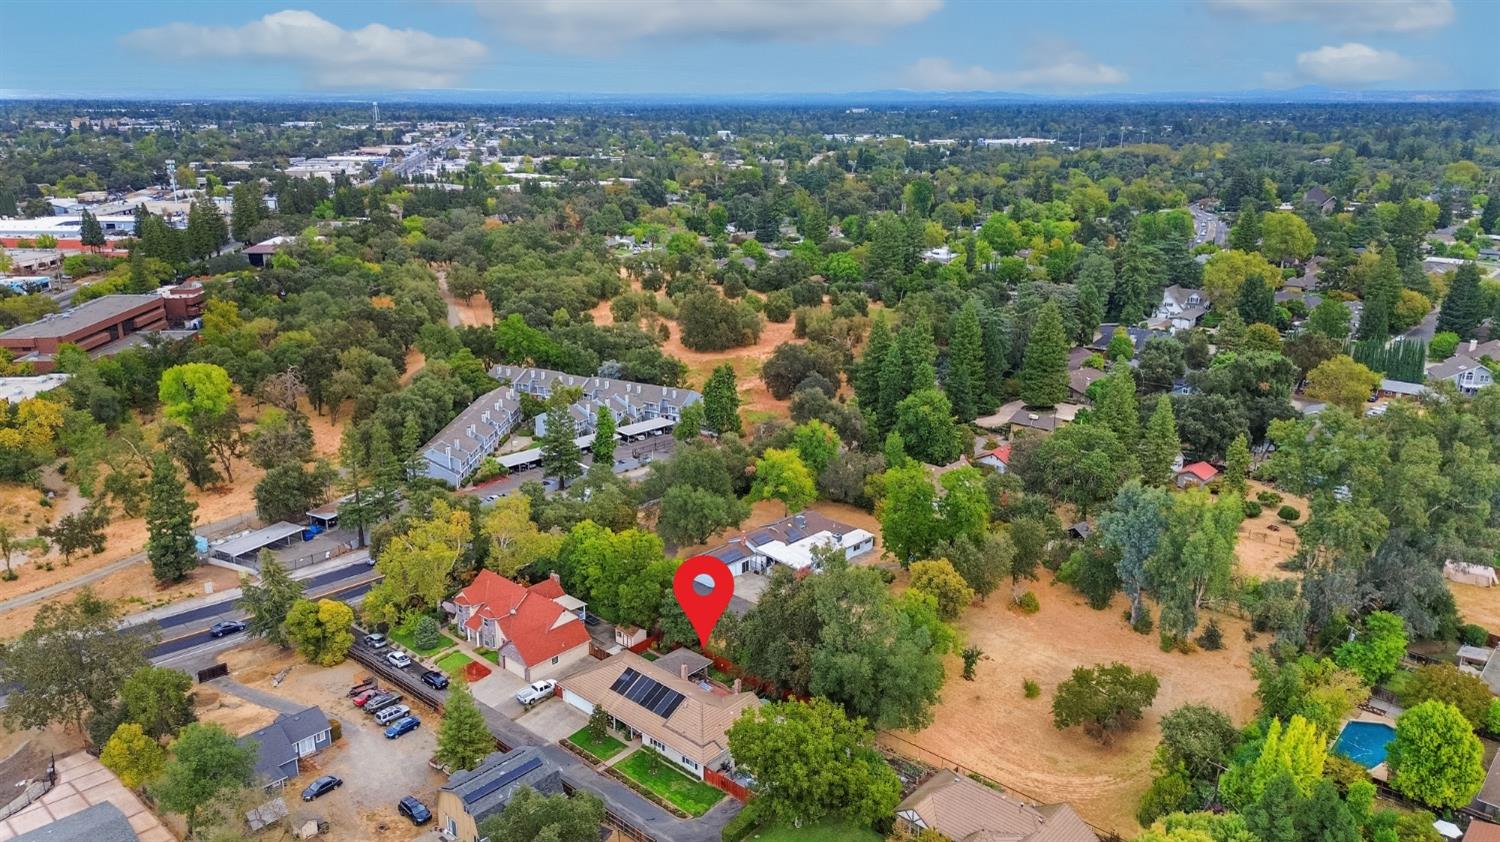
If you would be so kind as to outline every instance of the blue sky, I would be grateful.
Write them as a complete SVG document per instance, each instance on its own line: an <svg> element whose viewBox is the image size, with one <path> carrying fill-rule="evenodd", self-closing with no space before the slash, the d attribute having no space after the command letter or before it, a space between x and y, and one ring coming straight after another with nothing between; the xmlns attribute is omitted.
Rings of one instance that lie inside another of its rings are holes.
<svg viewBox="0 0 1500 842"><path fill-rule="evenodd" d="M1500 66L1491 47L1500 27L1500 3L1495 0L724 0L363 0L359 2L172 2L168 0L10 0L0 18L0 92L67 95L198 94L286 94L407 89L628 93L734 93L867 91L881 89L1016 91L1049 94L1250 90L1315 85L1345 89L1500 89Z"/></svg>

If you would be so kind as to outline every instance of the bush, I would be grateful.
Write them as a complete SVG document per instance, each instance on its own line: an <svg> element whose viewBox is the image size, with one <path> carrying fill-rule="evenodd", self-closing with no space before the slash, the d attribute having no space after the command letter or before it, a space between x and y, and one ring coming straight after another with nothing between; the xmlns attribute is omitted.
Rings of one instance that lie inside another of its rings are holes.
<svg viewBox="0 0 1500 842"><path fill-rule="evenodd" d="M1154 627L1154 623L1149 609L1143 607L1137 620L1133 623L1131 627L1134 632L1144 635L1151 633ZM1129 613L1128 611L1124 614L1128 623L1129 621Z"/></svg>
<svg viewBox="0 0 1500 842"><path fill-rule="evenodd" d="M1278 510L1277 514L1278 518L1285 522L1291 523L1296 521L1300 516L1299 510L1290 505L1283 505Z"/></svg>
<svg viewBox="0 0 1500 842"><path fill-rule="evenodd" d="M1267 490L1263 490L1257 493L1256 498L1262 505L1269 506L1275 505L1281 502L1283 496L1273 491Z"/></svg>
<svg viewBox="0 0 1500 842"><path fill-rule="evenodd" d="M1136 814L1137 821L1144 827L1148 827L1159 818L1165 815L1186 809L1191 806L1192 786L1186 775L1181 770L1174 770L1155 777L1151 785L1143 795Z"/></svg>
<svg viewBox="0 0 1500 842"><path fill-rule="evenodd" d="M1223 645L1222 631L1216 619L1211 619L1196 640L1198 645L1203 649L1209 651L1216 651L1222 649Z"/></svg>
<svg viewBox="0 0 1500 842"><path fill-rule="evenodd" d="M1450 331L1443 331L1435 334L1428 344L1429 355L1435 360L1445 360L1453 355L1461 341L1459 335Z"/></svg>
<svg viewBox="0 0 1500 842"><path fill-rule="evenodd" d="M1027 614L1032 614L1037 612L1040 607L1039 600L1032 591L1026 591L1015 599L1015 603L1020 610Z"/></svg>
<svg viewBox="0 0 1500 842"><path fill-rule="evenodd" d="M336 742L342 738L342 723L340 719L329 719L330 729L330 738L331 742Z"/></svg>
<svg viewBox="0 0 1500 842"><path fill-rule="evenodd" d="M1489 634L1488 630L1482 626L1470 623L1462 625L1459 629L1459 641L1467 645L1481 647L1487 645Z"/></svg>
<svg viewBox="0 0 1500 842"><path fill-rule="evenodd" d="M1032 679L1028 678L1023 680L1023 693L1026 698L1031 699L1038 698L1040 694L1041 690L1039 683Z"/></svg>
<svg viewBox="0 0 1500 842"><path fill-rule="evenodd" d="M1500 735L1500 699L1494 699L1491 702L1484 727L1484 729L1493 735Z"/></svg>
<svg viewBox="0 0 1500 842"><path fill-rule="evenodd" d="M1258 517L1262 512L1262 505L1255 501L1247 500L1243 503L1244 517L1251 519Z"/></svg>
<svg viewBox="0 0 1500 842"><path fill-rule="evenodd" d="M758 824L760 817L753 800L735 816L729 820L721 830L721 842L738 842L748 837Z"/></svg>
<svg viewBox="0 0 1500 842"><path fill-rule="evenodd" d="M768 321L775 323L785 323L790 319L793 309L793 302L791 294L784 290L779 290L769 294L765 299L763 312Z"/></svg>

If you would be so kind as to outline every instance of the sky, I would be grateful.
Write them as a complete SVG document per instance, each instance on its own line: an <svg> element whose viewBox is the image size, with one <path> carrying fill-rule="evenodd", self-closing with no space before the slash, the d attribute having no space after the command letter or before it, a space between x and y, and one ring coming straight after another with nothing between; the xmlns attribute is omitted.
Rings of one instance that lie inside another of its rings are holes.
<svg viewBox="0 0 1500 842"><path fill-rule="evenodd" d="M167 0L8 0L0 25L0 93L47 96L224 95L286 96L408 90L642 94L836 93L883 90L1019 92L1052 95L1108 93L1225 92L1318 86L1344 90L1451 90L1500 88L1500 65L1492 46L1500 30L1500 0L628 0L304 0L189 3Z"/></svg>

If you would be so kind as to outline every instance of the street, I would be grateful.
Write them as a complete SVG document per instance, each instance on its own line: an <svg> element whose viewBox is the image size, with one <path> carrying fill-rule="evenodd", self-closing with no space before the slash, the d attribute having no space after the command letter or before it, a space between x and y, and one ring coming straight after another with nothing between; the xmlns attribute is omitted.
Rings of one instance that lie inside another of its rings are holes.
<svg viewBox="0 0 1500 842"><path fill-rule="evenodd" d="M1227 247L1228 226L1215 214L1206 210L1196 203L1192 203L1187 207L1194 220L1194 232L1193 245L1197 246L1207 242L1212 242L1221 248Z"/></svg>

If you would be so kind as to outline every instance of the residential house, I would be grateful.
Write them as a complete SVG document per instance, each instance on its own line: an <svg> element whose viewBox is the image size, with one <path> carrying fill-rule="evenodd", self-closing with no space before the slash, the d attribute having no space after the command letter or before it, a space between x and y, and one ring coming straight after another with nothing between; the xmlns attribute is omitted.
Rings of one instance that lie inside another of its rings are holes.
<svg viewBox="0 0 1500 842"><path fill-rule="evenodd" d="M14 837L12 842L138 842L139 837L120 808L111 802L103 801Z"/></svg>
<svg viewBox="0 0 1500 842"><path fill-rule="evenodd" d="M1097 842L1099 838L1068 804L1033 805L960 774L944 769L933 774L896 807L897 829L914 837L927 830L954 842Z"/></svg>
<svg viewBox="0 0 1500 842"><path fill-rule="evenodd" d="M1005 443L986 453L977 460L981 464L993 468L999 473L1003 474L1008 472L1011 455L1011 443Z"/></svg>
<svg viewBox="0 0 1500 842"><path fill-rule="evenodd" d="M764 572L779 563L798 571L818 569L813 552L832 546L840 546L846 559L850 560L875 550L875 537L868 531L840 523L811 510L805 510L732 538L724 545L708 550L706 554L721 559L735 576L750 572Z"/></svg>
<svg viewBox="0 0 1500 842"><path fill-rule="evenodd" d="M530 682L555 676L568 667L588 656L590 637L583 621L586 611L585 603L565 593L556 574L526 588L489 570L482 570L470 585L459 592L453 601L457 613L455 623L469 643L498 651L500 667Z"/></svg>
<svg viewBox="0 0 1500 842"><path fill-rule="evenodd" d="M1483 363L1476 359L1463 354L1457 354L1449 359L1429 367L1426 372L1426 378L1429 383L1444 380L1452 382L1462 394L1472 395L1494 382L1493 374Z"/></svg>
<svg viewBox="0 0 1500 842"><path fill-rule="evenodd" d="M473 770L455 772L438 791L434 812L437 830L448 839L458 842L479 842L478 825L487 818L501 813L519 788L528 787L544 795L555 795L564 793L560 770L534 746L525 746L506 752L492 753Z"/></svg>
<svg viewBox="0 0 1500 842"><path fill-rule="evenodd" d="M1325 260L1323 256L1314 256L1304 265L1302 274L1285 280L1283 284L1283 288L1305 292L1317 288L1319 273Z"/></svg>
<svg viewBox="0 0 1500 842"><path fill-rule="evenodd" d="M424 475L458 486L479 467L481 463L519 423L522 413L519 397L509 386L502 386L484 394L445 425L423 448Z"/></svg>
<svg viewBox="0 0 1500 842"><path fill-rule="evenodd" d="M328 747L332 741L332 725L325 713L316 705L294 714L281 714L270 724L239 739L238 744L256 749L255 773L268 789L280 787L299 774L301 758L310 756Z"/></svg>
<svg viewBox="0 0 1500 842"><path fill-rule="evenodd" d="M1133 355L1138 355L1150 339L1160 337L1170 337L1172 333L1168 331L1129 326L1124 326L1114 323L1107 323L1099 325L1092 342L1086 347L1102 353L1106 351L1117 330L1123 329L1130 338L1133 345Z"/></svg>
<svg viewBox="0 0 1500 842"><path fill-rule="evenodd" d="M704 680L694 681L683 677L682 670L674 673L632 652L624 651L588 666L562 680L563 698L568 704L590 715L598 708L603 709L615 723L697 779L703 779L705 770L724 771L733 767L726 732L745 711L762 703L753 693L739 691L739 681L730 690Z"/></svg>
<svg viewBox="0 0 1500 842"><path fill-rule="evenodd" d="M1337 202L1327 191L1320 187L1314 186L1305 192L1301 202L1304 206L1315 208L1322 214L1332 213L1337 206Z"/></svg>
<svg viewBox="0 0 1500 842"><path fill-rule="evenodd" d="M1482 814L1492 817L1500 816L1500 753L1497 753L1490 765L1480 791L1470 806ZM1492 657L1492 661L1499 660Z"/></svg>
<svg viewBox="0 0 1500 842"><path fill-rule="evenodd" d="M922 259L927 262L933 262L945 265L950 263L959 255L946 245L942 245L937 247L925 250L921 254Z"/></svg>
<svg viewBox="0 0 1500 842"><path fill-rule="evenodd" d="M1219 473L1218 469L1203 460L1183 466L1176 474L1175 483L1178 488L1187 488L1193 486L1202 486L1214 479Z"/></svg>
<svg viewBox="0 0 1500 842"><path fill-rule="evenodd" d="M1472 820L1462 838L1461 842L1500 842L1500 824L1477 820Z"/></svg>
<svg viewBox="0 0 1500 842"><path fill-rule="evenodd" d="M975 423L982 428L991 430L1012 431L1019 429L1025 429L1050 433L1062 425L1073 422L1081 406L1074 403L1063 403L1049 409L1026 407L1023 401L1017 400L1003 405L992 415L977 419Z"/></svg>
<svg viewBox="0 0 1500 842"><path fill-rule="evenodd" d="M1185 330L1196 326L1206 312L1210 303L1205 293L1201 290L1184 288L1177 285L1172 285L1163 290L1162 299L1153 316L1153 320L1169 326L1174 330Z"/></svg>
<svg viewBox="0 0 1500 842"><path fill-rule="evenodd" d="M1070 397L1075 401L1080 403L1089 402L1088 389L1093 383L1107 376L1107 372L1092 368L1081 367L1069 371L1068 378Z"/></svg>

